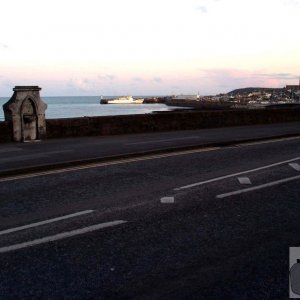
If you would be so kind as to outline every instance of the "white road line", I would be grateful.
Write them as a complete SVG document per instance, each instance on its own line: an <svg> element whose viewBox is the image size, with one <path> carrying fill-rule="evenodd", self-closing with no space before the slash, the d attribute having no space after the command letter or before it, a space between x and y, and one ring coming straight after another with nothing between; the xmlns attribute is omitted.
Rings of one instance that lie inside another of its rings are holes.
<svg viewBox="0 0 300 300"><path fill-rule="evenodd" d="M240 184L245 185L251 185L252 184L250 179L247 177L238 177L238 180Z"/></svg>
<svg viewBox="0 0 300 300"><path fill-rule="evenodd" d="M119 225L128 222L126 221L121 220L118 220L114 221L98 224L83 228L71 231L65 232L50 236L48 236L30 241L12 245L0 248L0 253L4 253L9 252L20 249L37 245L55 241L71 237L78 235L80 235L94 231L105 228Z"/></svg>
<svg viewBox="0 0 300 300"><path fill-rule="evenodd" d="M235 191L218 195L215 197L219 199L229 197L231 196L249 192L265 188L277 185L283 183L291 181L298 179L300 179L300 175L296 176L279 180L271 182L257 186L240 190Z"/></svg>
<svg viewBox="0 0 300 300"><path fill-rule="evenodd" d="M275 163L273 164L267 165L253 169L248 170L236 173L223 176L215 178L200 182L198 182L188 185L180 187L174 189L175 191L187 189L198 186L217 181L233 177L240 175L249 173L265 169L280 165L285 164L290 162L295 161L300 159L300 157L297 157L292 159Z"/></svg>
<svg viewBox="0 0 300 300"><path fill-rule="evenodd" d="M199 149L191 150L187 150L164 154L151 155L144 157L125 159L108 162L97 163L93 163L75 167L72 167L55 170L40 172L33 173L24 175L11 176L0 178L0 182L4 182L29 178L48 175L64 173L65 172L70 172L74 171L94 168L115 165L129 163L150 160L164 158L183 155L212 151L220 149L219 147L212 147L208 148Z"/></svg>
<svg viewBox="0 0 300 300"><path fill-rule="evenodd" d="M0 235L8 234L14 232L23 230L39 226L55 222L68 219L70 218L77 217L82 215L87 214L94 212L94 210L87 210L83 211L67 215L50 219L34 223L22 226L4 230L2 231L0 231Z"/></svg>
<svg viewBox="0 0 300 300"><path fill-rule="evenodd" d="M297 163L289 163L289 166L296 170L296 171L300 171L300 165Z"/></svg>

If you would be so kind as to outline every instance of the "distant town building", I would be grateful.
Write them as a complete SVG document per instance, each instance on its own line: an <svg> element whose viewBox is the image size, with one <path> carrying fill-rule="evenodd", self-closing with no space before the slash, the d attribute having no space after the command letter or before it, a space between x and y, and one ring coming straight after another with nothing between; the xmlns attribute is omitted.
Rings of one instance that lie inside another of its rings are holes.
<svg viewBox="0 0 300 300"><path fill-rule="evenodd" d="M296 100L300 100L300 88L298 91L294 92L294 99Z"/></svg>
<svg viewBox="0 0 300 300"><path fill-rule="evenodd" d="M180 100L197 100L201 97L200 96L199 94L195 95L177 95L173 97L173 99Z"/></svg>
<svg viewBox="0 0 300 300"><path fill-rule="evenodd" d="M292 91L292 92L296 91L300 91L300 78L299 80L299 84L297 85L286 85L285 89L289 90L287 91Z"/></svg>

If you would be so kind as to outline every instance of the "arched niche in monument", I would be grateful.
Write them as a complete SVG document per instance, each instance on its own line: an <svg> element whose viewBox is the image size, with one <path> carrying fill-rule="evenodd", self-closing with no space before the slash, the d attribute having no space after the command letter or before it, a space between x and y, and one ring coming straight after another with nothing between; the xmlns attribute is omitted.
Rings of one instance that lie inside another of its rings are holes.
<svg viewBox="0 0 300 300"><path fill-rule="evenodd" d="M5 117L5 121L9 122L10 126L12 130L12 136L13 140L19 142L34 141L42 139L46 137L46 131L45 112L47 105L42 100L40 96L40 92L41 88L37 86L17 86L13 89L14 93L8 102L3 105L4 113Z"/></svg>

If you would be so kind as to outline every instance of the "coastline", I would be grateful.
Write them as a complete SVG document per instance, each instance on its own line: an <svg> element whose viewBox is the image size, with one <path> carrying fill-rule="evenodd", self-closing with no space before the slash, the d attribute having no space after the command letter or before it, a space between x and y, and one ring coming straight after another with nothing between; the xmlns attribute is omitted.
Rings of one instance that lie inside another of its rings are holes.
<svg viewBox="0 0 300 300"><path fill-rule="evenodd" d="M68 118L100 116L130 115L131 114L148 114L154 111L170 111L174 109L172 107L168 107L162 103L152 103L148 104L128 105L121 104L107 105L101 105L99 102L101 97L95 96L64 96L62 97L42 97L43 101L47 103L48 107L46 111L46 119ZM0 97L0 122L4 120L4 113L2 108L3 104L7 102L11 97Z"/></svg>

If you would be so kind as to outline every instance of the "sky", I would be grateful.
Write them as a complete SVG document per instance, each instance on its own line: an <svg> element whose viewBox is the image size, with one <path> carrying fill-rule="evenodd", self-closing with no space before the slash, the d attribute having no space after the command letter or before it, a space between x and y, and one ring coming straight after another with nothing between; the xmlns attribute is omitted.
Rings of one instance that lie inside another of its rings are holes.
<svg viewBox="0 0 300 300"><path fill-rule="evenodd" d="M228 92L236 88L249 87L282 87L288 84L298 84L300 75L300 43L299 32L300 0L128 0L3 0L1 4L0 23L0 97L11 96L14 85L37 85L42 87L41 94L45 96L108 95L152 95L193 94L210 95Z"/></svg>

